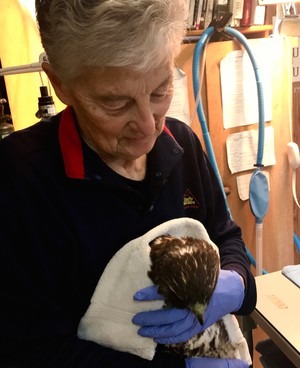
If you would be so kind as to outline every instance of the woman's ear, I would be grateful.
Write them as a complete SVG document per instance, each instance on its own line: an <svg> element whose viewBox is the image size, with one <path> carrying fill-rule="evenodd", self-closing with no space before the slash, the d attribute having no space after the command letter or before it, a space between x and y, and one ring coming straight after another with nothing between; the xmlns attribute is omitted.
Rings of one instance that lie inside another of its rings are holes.
<svg viewBox="0 0 300 368"><path fill-rule="evenodd" d="M51 83L55 91L56 95L60 100L60 101L66 105L71 105L71 97L68 91L68 89L66 85L57 75L54 71L51 65L47 62L43 62L42 64L42 68L44 72L45 72Z"/></svg>

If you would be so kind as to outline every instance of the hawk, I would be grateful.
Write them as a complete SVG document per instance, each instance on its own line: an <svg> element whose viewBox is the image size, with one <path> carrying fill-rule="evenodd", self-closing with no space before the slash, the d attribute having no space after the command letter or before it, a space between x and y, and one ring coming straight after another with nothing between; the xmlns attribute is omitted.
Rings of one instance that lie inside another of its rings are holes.
<svg viewBox="0 0 300 368"><path fill-rule="evenodd" d="M216 285L220 269L220 264L219 253L216 247L205 240L191 237L185 237L179 238L168 235L164 235L156 238L149 243L151 248L150 253L151 265L147 275L158 288L158 292L165 298L165 307L187 308L193 311L202 325L205 311ZM175 353L183 357L191 357L202 356L218 358L235 358L234 352L236 347L231 343L224 323L222 319L198 334L184 343L172 344L166 346L168 351Z"/></svg>

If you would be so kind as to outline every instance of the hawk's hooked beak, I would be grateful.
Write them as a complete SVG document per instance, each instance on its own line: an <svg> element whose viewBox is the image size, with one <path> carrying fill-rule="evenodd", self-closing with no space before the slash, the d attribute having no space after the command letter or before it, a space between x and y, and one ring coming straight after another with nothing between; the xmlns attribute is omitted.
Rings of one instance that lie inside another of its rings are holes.
<svg viewBox="0 0 300 368"><path fill-rule="evenodd" d="M203 325L204 319L204 315L207 305L199 303L197 303L191 308L194 313L198 319L201 325Z"/></svg>

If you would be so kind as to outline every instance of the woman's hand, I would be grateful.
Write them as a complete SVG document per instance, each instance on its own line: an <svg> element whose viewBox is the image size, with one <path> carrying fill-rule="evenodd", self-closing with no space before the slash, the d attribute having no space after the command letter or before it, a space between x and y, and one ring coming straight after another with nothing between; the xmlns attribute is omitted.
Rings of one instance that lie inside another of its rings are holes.
<svg viewBox="0 0 300 368"><path fill-rule="evenodd" d="M220 272L216 286L204 315L204 322L202 328L203 330L210 326L219 320L226 315L230 313L235 312L240 308L243 302L244 298L244 283L241 277L237 272L228 270L220 270Z"/></svg>
<svg viewBox="0 0 300 368"><path fill-rule="evenodd" d="M194 313L187 309L170 308L144 312L140 312L133 317L133 323L142 326L138 331L138 334L144 337L149 337L154 339L154 341L160 344L170 344L184 342L200 332L201 330L201 326L197 318ZM140 290L134 295L134 299L138 301L157 300L162 300L163 298L157 291L156 286L151 286Z"/></svg>

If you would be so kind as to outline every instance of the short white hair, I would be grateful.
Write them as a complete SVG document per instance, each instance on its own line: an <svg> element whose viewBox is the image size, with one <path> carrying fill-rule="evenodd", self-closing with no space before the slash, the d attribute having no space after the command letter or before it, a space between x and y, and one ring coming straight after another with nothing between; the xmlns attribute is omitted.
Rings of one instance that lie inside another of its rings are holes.
<svg viewBox="0 0 300 368"><path fill-rule="evenodd" d="M179 52L186 28L187 10L187 0L36 0L36 7L37 17L42 43L53 69L62 80L67 80L77 76L84 67L91 66L103 66L128 67L139 70L145 71L158 66L165 62L172 62Z"/></svg>

